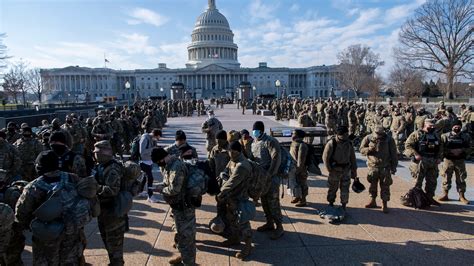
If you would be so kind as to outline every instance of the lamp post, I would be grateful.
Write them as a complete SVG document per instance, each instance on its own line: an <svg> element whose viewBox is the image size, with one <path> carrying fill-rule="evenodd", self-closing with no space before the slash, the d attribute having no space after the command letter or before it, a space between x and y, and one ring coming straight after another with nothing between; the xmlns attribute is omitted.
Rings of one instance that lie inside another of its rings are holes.
<svg viewBox="0 0 474 266"><path fill-rule="evenodd" d="M126 81L125 86L126 91L127 89L127 97L128 105L130 108L130 91L131 85L129 81Z"/></svg>
<svg viewBox="0 0 474 266"><path fill-rule="evenodd" d="M253 98L252 96L253 100L255 100L256 90L257 90L256 86L253 86L252 90L253 88Z"/></svg>
<svg viewBox="0 0 474 266"><path fill-rule="evenodd" d="M164 90L161 86L160 91L160 95L163 101L163 92Z"/></svg>
<svg viewBox="0 0 474 266"><path fill-rule="evenodd" d="M281 81L280 80L276 80L275 83L276 89L277 87L277 100L279 97L279 90L281 86Z"/></svg>

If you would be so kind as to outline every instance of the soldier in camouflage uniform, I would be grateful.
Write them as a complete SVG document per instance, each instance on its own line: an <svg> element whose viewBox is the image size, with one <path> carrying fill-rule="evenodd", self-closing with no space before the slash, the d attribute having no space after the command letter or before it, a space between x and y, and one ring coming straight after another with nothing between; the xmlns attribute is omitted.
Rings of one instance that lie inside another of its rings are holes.
<svg viewBox="0 0 474 266"><path fill-rule="evenodd" d="M124 265L123 253L124 235L128 228L128 216L126 215L119 217L114 214L114 201L120 190L121 181L123 173L123 167L113 159L113 154L111 145L109 141L104 140L95 143L94 155L97 163L95 171L95 176L99 186L98 193L98 197L100 204L101 212L98 218L98 224L100 233L105 247L108 253L110 265Z"/></svg>
<svg viewBox="0 0 474 266"><path fill-rule="evenodd" d="M399 157L400 157L403 151L404 141L406 139L405 128L406 124L405 121L405 117L403 116L398 108L395 108L393 114L392 122L390 128L390 130L392 134L392 138L394 139Z"/></svg>
<svg viewBox="0 0 474 266"><path fill-rule="evenodd" d="M216 137L216 141L217 143L210 152L208 156L209 162L211 169L213 169L215 174L218 175L224 170L228 163L230 159L228 153L228 146L229 142L227 140L227 135L226 131L222 130L221 130L217 132Z"/></svg>
<svg viewBox="0 0 474 266"><path fill-rule="evenodd" d="M442 167L441 174L443 178L443 195L437 200L442 201L449 201L448 194L451 187L451 181L453 173L455 174L456 182L456 187L459 194L459 200L465 204L469 204L469 202L465 197L467 175L465 161L466 157L470 154L471 146L471 139L468 133L462 131L461 133L462 123L459 119L453 123L452 131L441 136L441 141L443 146L444 156L444 163Z"/></svg>
<svg viewBox="0 0 474 266"><path fill-rule="evenodd" d="M367 157L368 170L367 179L370 184L369 192L372 200L364 207L369 208L377 208L376 200L378 185L380 185L381 194L380 192L383 203L383 207L382 209L384 213L388 213L388 208L387 204L390 199L390 186L393 182L391 175L396 173L398 162L398 157L395 142L385 131L383 127L377 125L373 134L365 136L361 143L360 150L361 154Z"/></svg>
<svg viewBox="0 0 474 266"><path fill-rule="evenodd" d="M423 129L424 125L424 121L428 118L429 118L429 115L422 106L417 111L416 118L415 116L414 123L414 131Z"/></svg>
<svg viewBox="0 0 474 266"><path fill-rule="evenodd" d="M281 178L278 174L278 170L281 164L280 145L278 141L265 133L265 127L263 121L256 121L253 125L253 130L252 134L256 138L252 144L252 159L260 165L265 170L266 170L271 177L271 184L268 185L269 189L266 193L261 196L262 204L266 219L266 224L256 229L261 232L268 231L272 231L271 239L275 240L279 238L285 233L282 224L282 217L279 194L279 187L281 183Z"/></svg>
<svg viewBox="0 0 474 266"><path fill-rule="evenodd" d="M19 227L23 230L30 229L30 225L36 217L34 213L49 197L51 192L48 187L54 186L63 180L63 175L67 175L67 181L76 185L80 178L73 174L67 174L58 170L59 159L53 151L44 151L36 158L36 169L38 173L42 178L38 178L31 182L25 187L21 196L16 205L15 220ZM32 240L33 258L33 265L78 265L80 264L84 248L80 232L65 220L61 220L64 224L65 229L57 239L43 239L33 234ZM48 184L46 188L44 184ZM65 217L64 213L61 217Z"/></svg>
<svg viewBox="0 0 474 266"><path fill-rule="evenodd" d="M348 115L349 134L350 137L354 137L356 133L358 124L358 121L356 105L352 105L349 110Z"/></svg>
<svg viewBox="0 0 474 266"><path fill-rule="evenodd" d="M114 112L110 115L110 119L109 124L111 129L113 133L112 136L113 136L111 140L110 140L112 147L114 156L116 154L117 154L122 158L123 154L122 143L123 145L124 135L124 128L123 128L121 120L119 120L119 116L118 112Z"/></svg>
<svg viewBox="0 0 474 266"><path fill-rule="evenodd" d="M248 131L249 130L243 129L240 133L241 136L240 143L242 146L242 152L246 158L250 158L252 153L251 146L252 148L253 139Z"/></svg>
<svg viewBox="0 0 474 266"><path fill-rule="evenodd" d="M163 183L157 187L157 191L163 194L166 201L171 207L176 230L174 241L176 246L180 253L180 255L173 258L169 261L171 265L182 263L185 265L195 265L196 255L196 223L195 208L186 202L186 188L185 183L188 176L188 170L184 163L176 157L168 154L163 148L155 148L152 153L152 161L162 167Z"/></svg>
<svg viewBox="0 0 474 266"><path fill-rule="evenodd" d="M309 115L309 112L306 106L303 111L299 116L298 119L299 127L312 127L316 125L313 122L313 121ZM313 143L314 137L306 137L304 141L308 144L312 144Z"/></svg>
<svg viewBox="0 0 474 266"><path fill-rule="evenodd" d="M242 147L238 141L235 141L230 144L228 154L230 160L223 172L225 172L228 179L223 181L221 188L221 192L216 197L219 204L224 204L226 211L226 219L229 223L229 227L230 237L222 244L225 246L230 246L240 244L241 240L245 241L245 246L241 251L236 253L235 256L243 260L250 254L252 245L252 233L250 223L250 221L241 221L239 215L239 204L243 202L248 202L249 198L248 191L249 187L248 186L250 178L252 178L252 168L249 162L242 154Z"/></svg>
<svg viewBox="0 0 474 266"><path fill-rule="evenodd" d="M52 120L51 133L56 132L54 131L59 131L63 132L66 136L67 142L67 146L70 148L74 147L73 146L73 138L71 134L68 131L61 128L60 120L57 118L56 118Z"/></svg>
<svg viewBox="0 0 474 266"><path fill-rule="evenodd" d="M218 131L223 129L221 122L214 116L214 111L210 110L208 113L209 118L203 123L201 128L202 132L206 134L206 149L209 153L216 144L215 136Z"/></svg>
<svg viewBox="0 0 474 266"><path fill-rule="evenodd" d="M325 123L328 133L328 135L334 135L337 127L337 109L332 105L334 104L330 103L325 110Z"/></svg>
<svg viewBox="0 0 474 266"><path fill-rule="evenodd" d="M77 174L80 177L84 177L89 176L91 172L92 166L87 167L85 160L83 156L72 151L66 145L66 138L63 132L54 132L50 138L50 144L51 148L59 158L59 166L60 170L65 172Z"/></svg>
<svg viewBox="0 0 474 266"><path fill-rule="evenodd" d="M73 146L69 148L75 152L81 154L83 153L83 145L85 137L85 133L84 130L81 125L77 119L78 118L74 118L75 114L71 114L71 115L66 116L65 124L62 125L61 128L68 132L72 137L73 142Z"/></svg>
<svg viewBox="0 0 474 266"><path fill-rule="evenodd" d="M97 117L93 120L93 127L91 133L95 141L107 140L111 140L113 136L113 132L111 128L109 123L107 123L106 118L106 113L104 110L100 110Z"/></svg>
<svg viewBox="0 0 474 266"><path fill-rule="evenodd" d="M324 148L322 159L329 173L328 180L328 188L327 200L330 206L333 206L336 199L336 193L340 187L340 195L342 208L345 209L349 199L349 195L350 179L353 179L357 177L357 167L354 148L351 142L348 138L348 128L344 126L339 126L336 132L336 136L331 140L327 142Z"/></svg>
<svg viewBox="0 0 474 266"><path fill-rule="evenodd" d="M6 139L10 144L14 144L17 140L21 138L21 136L17 131L17 127L16 123L12 122L7 123Z"/></svg>
<svg viewBox="0 0 474 266"><path fill-rule="evenodd" d="M22 162L18 151L15 146L7 142L5 132L0 131L0 169L6 171L5 176L5 181L8 185L17 179L20 179L20 173Z"/></svg>
<svg viewBox="0 0 474 266"><path fill-rule="evenodd" d="M7 248L10 240L11 234L11 229L15 219L14 212L12 208L6 204L0 202L0 265L7 265Z"/></svg>
<svg viewBox="0 0 474 266"><path fill-rule="evenodd" d="M408 138L405 144L405 156L412 158L412 162L410 166L410 170L415 182L415 186L421 189L424 181L425 181L425 192L430 199L433 205L440 205L437 201L433 199L437 185L438 171L438 165L441 161L443 157L443 146L435 131L433 119L424 119L424 127L412 133Z"/></svg>
<svg viewBox="0 0 474 266"><path fill-rule="evenodd" d="M164 149L171 155L174 155L179 158L182 156L180 149L185 146L192 146L187 143L187 139L186 134L181 130L177 130L175 136L175 143L168 146ZM192 158L198 159L198 155L196 149L193 147L191 147L192 153Z"/></svg>
<svg viewBox="0 0 474 266"><path fill-rule="evenodd" d="M296 171L294 177L290 176L289 179L289 188L291 189L291 193L293 197L291 203L298 207L303 207L307 205L306 198L309 189L307 183L308 173L306 163L308 148L307 144L303 142L306 133L302 130L294 130L292 134L292 141L290 147L290 154L296 163Z"/></svg>
<svg viewBox="0 0 474 266"><path fill-rule="evenodd" d="M29 182L33 180L37 177L34 164L37 156L43 151L43 147L39 141L32 136L32 131L30 127L24 127L21 131L22 135L21 139L17 140L14 144L18 150L22 162L21 171L21 175L24 180Z"/></svg>

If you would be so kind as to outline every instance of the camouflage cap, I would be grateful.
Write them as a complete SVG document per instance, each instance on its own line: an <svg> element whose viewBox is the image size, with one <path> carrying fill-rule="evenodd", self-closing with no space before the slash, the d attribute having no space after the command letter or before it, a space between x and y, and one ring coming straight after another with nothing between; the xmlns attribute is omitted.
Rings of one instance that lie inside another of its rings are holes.
<svg viewBox="0 0 474 266"><path fill-rule="evenodd" d="M384 127L379 125L380 126L376 126L374 130L375 133L378 134L383 134L385 131Z"/></svg>
<svg viewBox="0 0 474 266"><path fill-rule="evenodd" d="M10 230L11 227L15 219L14 212L11 207L6 204L2 203L0 203L0 231L5 231Z"/></svg>
<svg viewBox="0 0 474 266"><path fill-rule="evenodd" d="M112 148L110 142L107 140L103 140L94 144L94 148L93 152L96 153L104 152L108 152L112 151Z"/></svg>

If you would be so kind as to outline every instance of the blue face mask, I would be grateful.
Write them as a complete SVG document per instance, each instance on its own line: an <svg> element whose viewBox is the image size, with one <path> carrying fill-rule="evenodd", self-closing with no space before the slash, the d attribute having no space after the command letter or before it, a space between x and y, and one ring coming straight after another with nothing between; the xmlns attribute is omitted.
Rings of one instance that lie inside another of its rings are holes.
<svg viewBox="0 0 474 266"><path fill-rule="evenodd" d="M259 130L253 130L252 133L255 138L256 138L260 137L261 133L261 131Z"/></svg>

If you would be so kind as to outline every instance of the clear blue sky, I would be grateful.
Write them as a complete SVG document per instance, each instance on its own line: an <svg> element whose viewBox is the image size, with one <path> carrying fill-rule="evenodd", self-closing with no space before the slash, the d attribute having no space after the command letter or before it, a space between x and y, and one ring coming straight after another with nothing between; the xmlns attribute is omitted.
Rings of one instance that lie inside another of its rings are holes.
<svg viewBox="0 0 474 266"><path fill-rule="evenodd" d="M63 67L71 65L102 67L105 53L111 68L120 69L153 68L160 62L167 63L169 67L183 67L187 59L186 45L190 42L190 35L196 19L207 7L207 0L97 0L0 0L0 31L8 35L5 41L13 61L21 59L28 61L32 67ZM261 61L266 61L271 66L306 67L316 65L337 63L336 55L339 51L352 44L361 43L371 46L375 52L379 53L386 64L381 71L386 72L392 65L392 49L397 41L399 28L407 18L425 0L292 0L217 0L217 7L228 19L235 36L235 41L239 47L239 60L243 66L255 67Z"/></svg>

